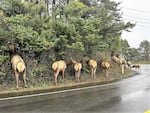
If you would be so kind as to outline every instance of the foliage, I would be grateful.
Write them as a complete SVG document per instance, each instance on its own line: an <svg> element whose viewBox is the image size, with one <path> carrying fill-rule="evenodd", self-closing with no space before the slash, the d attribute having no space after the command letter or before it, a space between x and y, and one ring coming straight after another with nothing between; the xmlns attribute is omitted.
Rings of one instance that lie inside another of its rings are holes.
<svg viewBox="0 0 150 113"><path fill-rule="evenodd" d="M129 54L128 58L129 60L134 61L136 62L140 60L140 54L137 49L133 48L130 48L128 51L128 56Z"/></svg>
<svg viewBox="0 0 150 113"><path fill-rule="evenodd" d="M1 2L0 9L4 12L6 16L10 16L18 14L24 14L25 13L24 10L25 9L22 3L21 4L21 0L8 0Z"/></svg>
<svg viewBox="0 0 150 113"><path fill-rule="evenodd" d="M8 61L8 57L6 56L0 55L0 65L4 64L6 61L7 59Z"/></svg>
<svg viewBox="0 0 150 113"><path fill-rule="evenodd" d="M147 40L143 40L140 44L140 48L139 48L141 52L143 54L142 57L143 55L143 60L148 61L150 60L150 42Z"/></svg>
<svg viewBox="0 0 150 113"><path fill-rule="evenodd" d="M75 55L80 55L80 58L82 58L83 54L89 56L94 56L99 52L108 51L110 53L111 49L112 50L120 51L122 46L128 49L128 44L124 43L123 45L121 38L121 34L123 30L127 31L131 28L135 26L135 25L129 22L126 23L123 21L121 11L117 7L121 4L108 0L100 0L100 2L96 2L95 0L81 0L80 2L72 1L65 5L59 4L53 4L52 7L53 11L51 16L47 15L46 8L47 10L47 3L44 2L40 3L35 3L35 1L31 2L21 2L21 0L6 0L0 3L0 48L3 54L1 59L2 63L8 55L7 51L7 42L11 41L15 42L19 49L24 53L22 54L28 65L31 69L35 66L34 62L32 65L29 59L37 60L37 65L46 64L50 65L51 62L58 59L64 59L68 57L68 52L72 49ZM37 67L37 70L30 70L29 74L30 73L36 76L37 73L42 72L41 70L45 70L45 68L41 69ZM41 54L45 52L45 55Z"/></svg>
<svg viewBox="0 0 150 113"><path fill-rule="evenodd" d="M71 2L67 5L68 6L64 8L64 13L65 13L72 16L80 16L82 13L82 9L86 7L83 3L74 1L72 2Z"/></svg>

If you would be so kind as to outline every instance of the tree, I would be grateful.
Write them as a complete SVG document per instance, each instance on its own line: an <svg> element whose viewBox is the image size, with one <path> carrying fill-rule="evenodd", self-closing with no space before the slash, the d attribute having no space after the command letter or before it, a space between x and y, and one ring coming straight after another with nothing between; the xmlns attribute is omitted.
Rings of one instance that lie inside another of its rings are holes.
<svg viewBox="0 0 150 113"><path fill-rule="evenodd" d="M119 3L114 2L109 0L82 0L82 2L75 0L47 0L41 3L36 3L37 0L4 0L0 5L0 49L3 50L7 49L6 42L11 41L16 42L20 48L25 50L26 57L29 61L28 57L31 53L31 59L34 59L35 61L39 60L39 62L43 62L44 67L45 64L53 61L57 59L64 59L68 55L68 51L74 52L74 55L80 56L84 53L88 56L96 56L97 53L105 51L110 51L110 48L119 51L121 47L126 48L127 44L123 44L121 38L121 34L123 30L128 30L135 25L129 22L126 23L123 21L121 12L118 8ZM47 5L50 5L50 8L47 7ZM5 61L3 58L2 60L4 63ZM122 51L126 51L123 48ZM34 62L32 65L34 68ZM44 62L45 61L50 61L48 62Z"/></svg>
<svg viewBox="0 0 150 113"><path fill-rule="evenodd" d="M52 14L52 5L53 7L52 3L53 5L53 0L47 0L47 14L50 15Z"/></svg>
<svg viewBox="0 0 150 113"><path fill-rule="evenodd" d="M140 48L143 58L144 56L143 60L148 61L150 60L150 42L147 40L143 40L140 44Z"/></svg>
<svg viewBox="0 0 150 113"><path fill-rule="evenodd" d="M129 53L130 47L128 41L125 39L121 39L121 50L125 57L129 59L130 58L130 54Z"/></svg>
<svg viewBox="0 0 150 113"><path fill-rule="evenodd" d="M129 48L128 51L128 55L127 59L133 61L137 62L137 61L141 60L139 51L137 49L133 48Z"/></svg>

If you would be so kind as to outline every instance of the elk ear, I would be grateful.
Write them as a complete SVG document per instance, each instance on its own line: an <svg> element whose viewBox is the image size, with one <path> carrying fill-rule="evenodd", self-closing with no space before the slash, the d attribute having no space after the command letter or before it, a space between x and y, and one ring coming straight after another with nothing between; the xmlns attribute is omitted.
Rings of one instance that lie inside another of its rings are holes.
<svg viewBox="0 0 150 113"><path fill-rule="evenodd" d="M13 42L9 41L7 43L8 46L14 46L15 48L15 44Z"/></svg>
<svg viewBox="0 0 150 113"><path fill-rule="evenodd" d="M90 60L86 60L86 61L87 66Z"/></svg>
<svg viewBox="0 0 150 113"><path fill-rule="evenodd" d="M83 61L83 59L82 59L78 62L82 63Z"/></svg>
<svg viewBox="0 0 150 113"><path fill-rule="evenodd" d="M9 41L8 40L7 45L11 45L13 43Z"/></svg>
<svg viewBox="0 0 150 113"><path fill-rule="evenodd" d="M75 64L77 62L71 57L70 56L71 62Z"/></svg>
<svg viewBox="0 0 150 113"><path fill-rule="evenodd" d="M70 55L70 60L73 61L73 59Z"/></svg>

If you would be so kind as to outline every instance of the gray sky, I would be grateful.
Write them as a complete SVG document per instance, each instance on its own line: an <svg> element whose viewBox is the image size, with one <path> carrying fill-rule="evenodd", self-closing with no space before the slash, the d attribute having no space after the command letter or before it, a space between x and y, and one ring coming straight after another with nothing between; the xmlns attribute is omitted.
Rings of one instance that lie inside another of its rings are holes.
<svg viewBox="0 0 150 113"><path fill-rule="evenodd" d="M133 32L123 32L122 37L123 39L127 39L127 40L129 43L130 47L138 48L140 43L142 42L140 41L146 40L150 41L150 0L112 0L118 2L122 2L119 7L120 7L122 12L123 12L123 19L126 21L130 21L137 24L136 25L133 29L130 30Z"/></svg>

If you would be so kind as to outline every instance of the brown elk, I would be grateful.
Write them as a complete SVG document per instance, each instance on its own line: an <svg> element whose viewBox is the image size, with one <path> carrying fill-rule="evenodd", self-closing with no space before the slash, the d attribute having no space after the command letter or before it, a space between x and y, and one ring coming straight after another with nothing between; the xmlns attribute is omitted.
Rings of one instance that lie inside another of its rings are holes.
<svg viewBox="0 0 150 113"><path fill-rule="evenodd" d="M120 60L118 55L116 55L114 51L112 51L111 56L112 61L120 65L122 64L121 60Z"/></svg>
<svg viewBox="0 0 150 113"><path fill-rule="evenodd" d="M102 61L101 59L100 64L101 68L105 71L106 75L107 78L107 74L107 73L110 68L110 63L106 61ZM109 79L111 77L109 76L108 76ZM108 75L109 75L109 74L108 73Z"/></svg>
<svg viewBox="0 0 150 113"><path fill-rule="evenodd" d="M19 81L20 75L22 77L23 85L23 87L26 87L26 68L24 60L21 58L21 56L16 53L15 45L13 43L9 42L8 41L8 46L11 59L12 68L16 78L16 89L20 88L19 87Z"/></svg>
<svg viewBox="0 0 150 113"><path fill-rule="evenodd" d="M121 66L121 71L123 75L124 73L124 67L126 63L126 60L118 55L119 54L115 54L113 51L111 54L111 57L112 61L116 63Z"/></svg>
<svg viewBox="0 0 150 113"><path fill-rule="evenodd" d="M124 62L126 62L124 58L119 57L117 54L117 56L113 55L115 56L111 56L112 61L113 61L118 64L121 65L126 63Z"/></svg>
<svg viewBox="0 0 150 113"><path fill-rule="evenodd" d="M81 62L80 64L81 60L80 62L75 61L72 57L70 58L72 63L74 64L75 75L75 79L78 83L80 81L80 77L82 66Z"/></svg>
<svg viewBox="0 0 150 113"><path fill-rule="evenodd" d="M97 62L93 59L91 59L87 61L88 65L90 66L91 72L91 78L94 79L96 78L96 74L95 76L97 68Z"/></svg>
<svg viewBox="0 0 150 113"><path fill-rule="evenodd" d="M130 67L133 68L137 69L138 72L141 72L141 64L134 64Z"/></svg>
<svg viewBox="0 0 150 113"><path fill-rule="evenodd" d="M58 60L60 61L56 61L52 64L52 68L54 72L54 83L57 84L57 78L60 72L62 72L62 76L64 80L64 74L67 67L67 65L65 61L63 60Z"/></svg>

